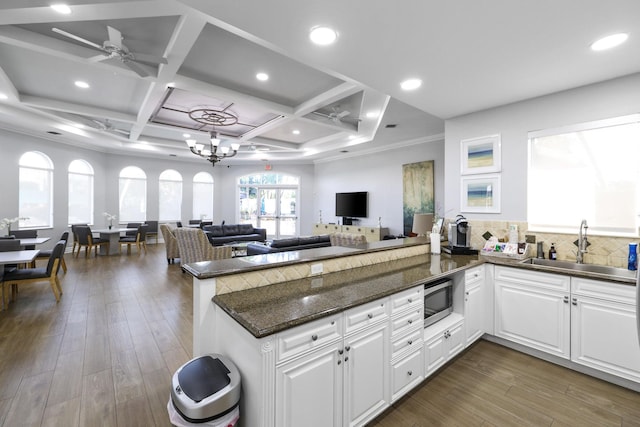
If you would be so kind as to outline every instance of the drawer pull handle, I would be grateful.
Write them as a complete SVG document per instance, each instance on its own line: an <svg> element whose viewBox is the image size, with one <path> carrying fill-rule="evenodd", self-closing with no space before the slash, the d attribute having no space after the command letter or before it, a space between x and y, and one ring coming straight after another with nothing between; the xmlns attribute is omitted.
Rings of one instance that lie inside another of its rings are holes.
<svg viewBox="0 0 640 427"><path fill-rule="evenodd" d="M374 318L373 317L373 314L370 313L366 316L370 319Z"/></svg>
<svg viewBox="0 0 640 427"><path fill-rule="evenodd" d="M409 340L408 343L410 345L412 345L413 341L411 340Z"/></svg>
<svg viewBox="0 0 640 427"><path fill-rule="evenodd" d="M347 355L344 359L345 363L346 362L350 359L349 358Z"/></svg>
<svg viewBox="0 0 640 427"><path fill-rule="evenodd" d="M410 324L412 324L413 320L412 322L412 319L409 319L408 322Z"/></svg>
<svg viewBox="0 0 640 427"><path fill-rule="evenodd" d="M341 365L342 361L340 360L338 360L337 363L339 365Z"/></svg>
<svg viewBox="0 0 640 427"><path fill-rule="evenodd" d="M314 335L312 335L311 339L313 340L311 341L315 341L319 338L318 337L315 333Z"/></svg>
<svg viewBox="0 0 640 427"><path fill-rule="evenodd" d="M408 303L412 303L413 301L412 297L411 299L410 297L408 300Z"/></svg>
<svg viewBox="0 0 640 427"><path fill-rule="evenodd" d="M342 355L344 351L345 350L341 349L339 351L338 349L338 354L341 355Z"/></svg>
<svg viewBox="0 0 640 427"><path fill-rule="evenodd" d="M346 346L345 349L347 352L350 351L350 346Z"/></svg>
<svg viewBox="0 0 640 427"><path fill-rule="evenodd" d="M410 376L412 376L412 371L408 371L407 374Z"/></svg>

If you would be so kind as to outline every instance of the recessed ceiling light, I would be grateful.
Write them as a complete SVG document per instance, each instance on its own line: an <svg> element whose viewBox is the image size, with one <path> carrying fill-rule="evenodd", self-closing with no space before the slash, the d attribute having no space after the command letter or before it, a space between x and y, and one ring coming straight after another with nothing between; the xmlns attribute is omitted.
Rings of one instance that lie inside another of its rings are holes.
<svg viewBox="0 0 640 427"><path fill-rule="evenodd" d="M90 87L90 86L87 82L81 81L75 81L75 83L74 83L77 87L85 89Z"/></svg>
<svg viewBox="0 0 640 427"><path fill-rule="evenodd" d="M309 36L312 42L318 45L329 45L336 41L338 35L336 31L328 27L318 26L311 29Z"/></svg>
<svg viewBox="0 0 640 427"><path fill-rule="evenodd" d="M411 78L413 79L408 79L402 82L400 87L404 90L414 90L418 88L422 85L422 80L415 78Z"/></svg>
<svg viewBox="0 0 640 427"><path fill-rule="evenodd" d="M266 81L269 79L269 75L265 73L261 72L256 74L256 78L260 81Z"/></svg>
<svg viewBox="0 0 640 427"><path fill-rule="evenodd" d="M373 119L378 117L379 115L379 111L370 111L366 113L366 117L370 119Z"/></svg>
<svg viewBox="0 0 640 427"><path fill-rule="evenodd" d="M296 129L295 128L292 132L292 134L297 135L301 134L300 133L300 130Z"/></svg>
<svg viewBox="0 0 640 427"><path fill-rule="evenodd" d="M71 10L68 5L64 4L54 4L50 6L54 11L55 11L62 14L70 14L71 12Z"/></svg>
<svg viewBox="0 0 640 427"><path fill-rule="evenodd" d="M4 94L5 93L0 93L0 100L6 100L8 99L8 95Z"/></svg>
<svg viewBox="0 0 640 427"><path fill-rule="evenodd" d="M610 49L619 45L625 42L628 38L628 33L618 33L611 35L607 36L600 39L591 44L591 49L595 51L600 51Z"/></svg>
<svg viewBox="0 0 640 427"><path fill-rule="evenodd" d="M191 136L192 135L188 133L184 133L181 135L185 138L190 138Z"/></svg>

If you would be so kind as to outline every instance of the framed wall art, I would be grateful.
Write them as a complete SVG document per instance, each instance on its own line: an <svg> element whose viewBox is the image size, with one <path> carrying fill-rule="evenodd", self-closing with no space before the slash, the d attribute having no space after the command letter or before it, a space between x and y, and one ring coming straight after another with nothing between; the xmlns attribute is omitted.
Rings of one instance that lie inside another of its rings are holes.
<svg viewBox="0 0 640 427"><path fill-rule="evenodd" d="M501 188L501 178L500 174L487 174L483 175L471 176L461 178L461 212L490 213L499 213L501 209L501 202L500 198Z"/></svg>
<svg viewBox="0 0 640 427"><path fill-rule="evenodd" d="M500 134L477 138L461 140L461 175L488 173L497 172L501 172L501 139Z"/></svg>

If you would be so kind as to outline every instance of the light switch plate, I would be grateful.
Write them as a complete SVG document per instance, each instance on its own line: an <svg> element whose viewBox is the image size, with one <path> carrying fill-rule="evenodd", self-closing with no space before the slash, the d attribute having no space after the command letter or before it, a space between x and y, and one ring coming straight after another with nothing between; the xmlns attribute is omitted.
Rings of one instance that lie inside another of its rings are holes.
<svg viewBox="0 0 640 427"><path fill-rule="evenodd" d="M311 264L311 275L318 275L323 273L323 264L321 263Z"/></svg>

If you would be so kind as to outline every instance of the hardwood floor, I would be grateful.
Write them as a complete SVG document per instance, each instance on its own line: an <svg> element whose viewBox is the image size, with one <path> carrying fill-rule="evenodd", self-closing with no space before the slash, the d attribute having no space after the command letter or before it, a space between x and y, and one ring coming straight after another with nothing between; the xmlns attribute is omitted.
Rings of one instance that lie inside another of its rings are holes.
<svg viewBox="0 0 640 427"><path fill-rule="evenodd" d="M192 309L191 276L182 274L178 264L167 265L163 245L150 244L148 253L105 257L73 258L67 253L68 273L60 276L64 293L57 305L47 282L21 287L18 297L6 311L0 312L0 426L170 426L166 410L172 373L192 356ZM530 425L543 426L640 426L640 395L485 341L481 341L374 421L371 426L413 427L443 425L478 426Z"/></svg>

